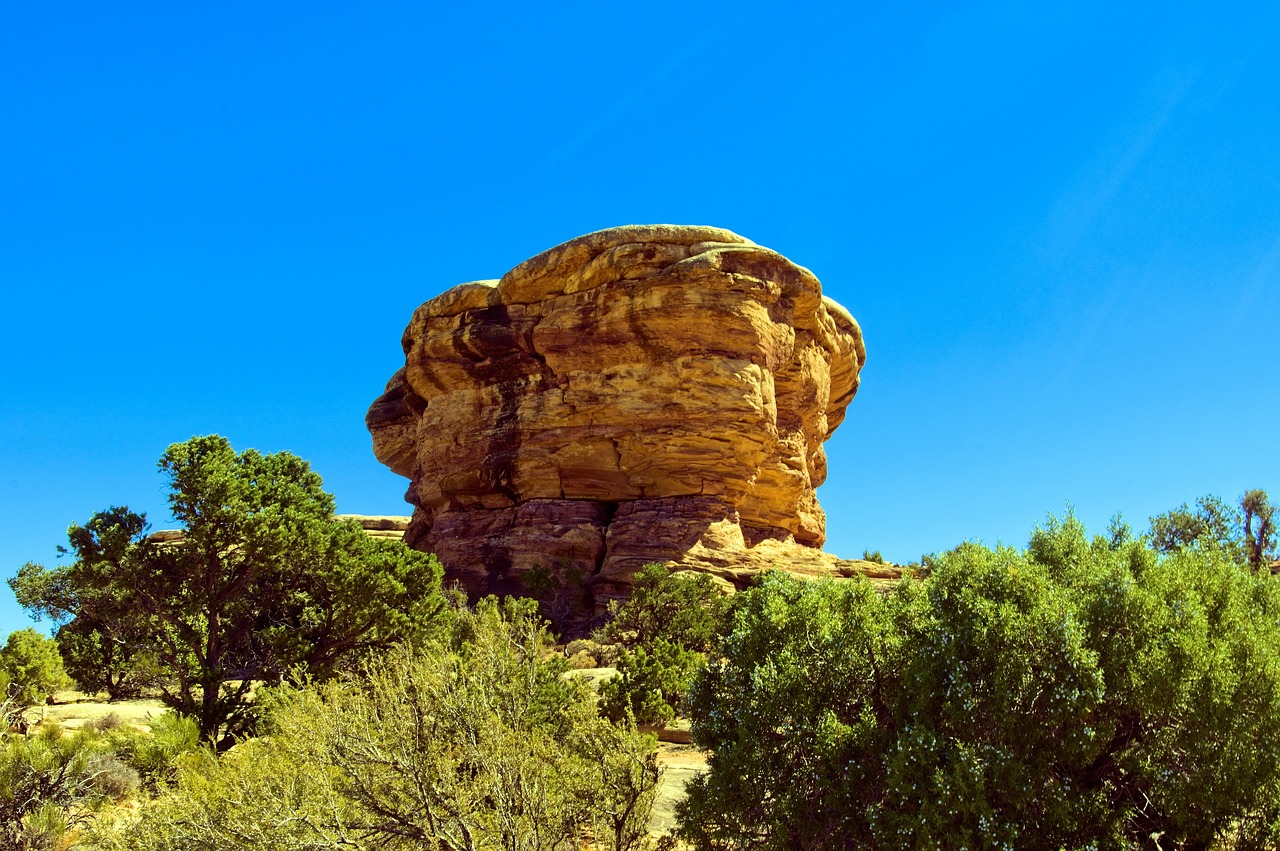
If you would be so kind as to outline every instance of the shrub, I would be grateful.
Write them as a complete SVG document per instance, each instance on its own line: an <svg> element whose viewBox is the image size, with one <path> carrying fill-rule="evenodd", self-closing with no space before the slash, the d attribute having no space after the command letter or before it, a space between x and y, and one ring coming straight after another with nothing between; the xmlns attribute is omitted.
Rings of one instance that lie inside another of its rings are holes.
<svg viewBox="0 0 1280 851"><path fill-rule="evenodd" d="M95 808L105 801L128 793L129 772L111 757L96 750L93 736L83 733L68 737L57 724L47 723L34 735L12 737L0 746L0 847L6 851L33 851L50 849L72 829L89 821Z"/></svg>
<svg viewBox="0 0 1280 851"><path fill-rule="evenodd" d="M351 806L331 791L330 778L312 766L301 763L296 753L269 739L252 739L240 743L219 758L206 748L191 752L175 761L173 788L143 805L136 815L99 820L92 827L93 847L109 851L238 851L248 848L285 850L370 847L350 841L341 826ZM404 848L392 841L385 848Z"/></svg>
<svg viewBox="0 0 1280 851"><path fill-rule="evenodd" d="M10 633L6 644L0 651L0 667L6 674L8 693L20 704L29 705L50 700L57 690L67 687L72 683L64 670L56 642L30 628Z"/></svg>
<svg viewBox="0 0 1280 851"><path fill-rule="evenodd" d="M110 711L105 715L98 718L94 719L86 725L86 728L97 733L106 733L124 726L124 720L115 711Z"/></svg>
<svg viewBox="0 0 1280 851"><path fill-rule="evenodd" d="M679 713L683 697L692 683L695 675L705 661L705 655L684 648L665 639L655 639L649 651L642 647L624 653L617 663L618 676L601 685L601 712L615 722L621 722L631 715L639 723L666 725Z"/></svg>
<svg viewBox="0 0 1280 851"><path fill-rule="evenodd" d="M151 721L147 732L139 732L123 726L112 729L108 736L111 749L139 774L144 784L153 789L173 779L178 758L182 755L197 750L200 746L199 727L193 719L172 711L161 714Z"/></svg>
<svg viewBox="0 0 1280 851"><path fill-rule="evenodd" d="M809 582L774 574L744 596L735 624L688 697L695 741L712 752L708 774L692 782L680 812L681 834L699 849L866 848L1133 848L1156 841L1161 848L1273 848L1280 800L1280 587L1268 577L1254 577L1219 550L1190 550L1163 557L1132 538L1089 539L1070 516L1036 531L1026 552L968 544L934 560L931 577L881 598L864 582Z"/></svg>
<svg viewBox="0 0 1280 851"><path fill-rule="evenodd" d="M140 787L140 777L137 771L119 760L113 753L95 753L90 755L85 764L85 771L90 776L92 789L104 798L118 802L131 797Z"/></svg>
<svg viewBox="0 0 1280 851"><path fill-rule="evenodd" d="M546 653L550 641L531 601L488 601L454 614L446 634L418 650L403 647L368 665L362 675L300 688L282 686L261 695L268 737L241 743L220 758L205 755L179 759L176 788L142 809L139 818L99 837L104 848L227 850L262 846L265 836L278 848L578 849L588 837L600 848L641 849L659 772L653 740L598 718L588 687L564 678L565 660Z"/></svg>
<svg viewBox="0 0 1280 851"><path fill-rule="evenodd" d="M634 577L631 595L624 602L610 601L609 608L611 619L600 632L601 643L621 643L628 647L652 647L659 638L690 650L705 652L714 644L720 632L724 613L727 609L726 598L710 575L696 572L672 572L660 564L647 564Z"/></svg>
<svg viewBox="0 0 1280 851"><path fill-rule="evenodd" d="M602 641L614 642L621 650L614 663L620 674L601 687L601 713L616 722L632 715L636 721L648 724L667 724L674 718L698 668L705 662L705 653L715 642L730 606L711 575L692 572L671 572L661 564L648 564L637 573L630 598L610 604L611 621L599 632Z"/></svg>

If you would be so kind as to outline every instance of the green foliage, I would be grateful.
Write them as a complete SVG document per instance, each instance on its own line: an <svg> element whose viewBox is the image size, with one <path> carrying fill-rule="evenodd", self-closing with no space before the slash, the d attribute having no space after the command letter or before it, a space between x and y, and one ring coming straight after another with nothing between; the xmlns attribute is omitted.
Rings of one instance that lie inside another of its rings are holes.
<svg viewBox="0 0 1280 851"><path fill-rule="evenodd" d="M37 621L46 616L58 625L57 638L66 671L85 692L107 691L112 700L137 697L145 688L158 686L163 676L156 654L147 650L146 632L137 618L128 615L133 604L127 589L96 573L125 557L131 542L146 533L145 518L115 507L95 515L85 526L72 526L69 530L72 548L82 560L50 569L28 561L8 582L18 601ZM59 547L61 554L72 551L65 547Z"/></svg>
<svg viewBox="0 0 1280 851"><path fill-rule="evenodd" d="M639 647L625 652L617 662L618 676L601 685L601 712L615 722L623 722L630 714L637 722L662 725L669 723L679 712L683 698L690 687L697 672L705 662L705 655L685 648L664 638L654 639L649 649Z"/></svg>
<svg viewBox="0 0 1280 851"><path fill-rule="evenodd" d="M169 505L185 532L178 540L157 541L148 535L145 518L124 508L111 508L68 532L75 563L52 570L27 564L10 583L22 604L35 614L66 619L67 655L85 685L103 685L116 696L136 688L140 672L163 668L162 694L172 707L196 720L203 737L226 744L253 721L247 694L255 681L278 682L294 670L322 678L357 663L369 651L420 638L441 609L440 568L434 557L415 552L399 543L370 539L356 523L333 521L334 503L306 462L288 453L235 452L225 439L210 435L170 446L158 464L170 483Z"/></svg>
<svg viewBox="0 0 1280 851"><path fill-rule="evenodd" d="M165 669L156 653L147 649L145 635L138 633L126 638L125 631L136 623L125 619L103 627L87 617L77 617L57 630L56 637L66 670L82 691L91 694L105 691L111 700L127 700L160 690L166 682Z"/></svg>
<svg viewBox="0 0 1280 851"><path fill-rule="evenodd" d="M1219 547L1187 548L1164 557L1116 528L1110 536L1090 539L1071 516L1036 531L1026 552L968 544L933 560L931 575L881 598L865 583L808 582L775 574L744 596L733 627L687 698L697 743L712 752L709 774L693 782L680 814L682 834L699 849L868 848L1135 848L1274 848L1280 808L1280 585L1239 568Z"/></svg>
<svg viewBox="0 0 1280 851"><path fill-rule="evenodd" d="M262 695L268 737L241 743L223 756L181 760L175 789L142 808L139 818L99 837L102 847L125 849L321 849L577 849L589 837L601 848L640 849L658 775L654 740L600 719L586 686L563 677L564 662L549 652L549 638L531 600L499 602L489 598L471 610L456 610L443 633L417 649L402 647L367 665L362 674L302 687L283 685Z"/></svg>
<svg viewBox="0 0 1280 851"><path fill-rule="evenodd" d="M611 601L609 605L610 620L601 632L602 641L630 646L652 648L658 640L662 639L690 650L705 652L712 647L720 631L722 618L727 606L726 599L711 576L705 573L687 572L672 573L662 564L647 564L635 575L631 595L623 602Z"/></svg>
<svg viewBox="0 0 1280 851"><path fill-rule="evenodd" d="M623 603L610 602L611 619L600 632L600 640L625 646L616 664L620 675L601 687L601 713L616 722L631 716L640 723L668 724L680 710L681 701L718 636L729 604L710 575L691 572L672 573L662 564L648 564L636 574L631 595Z"/></svg>
<svg viewBox="0 0 1280 851"><path fill-rule="evenodd" d="M143 804L138 815L99 820L92 827L92 847L105 851L239 851L250 848L260 851L318 851L322 849L360 849L371 847L355 841L341 826L351 809L347 801L333 794L330 777L298 760L298 755L272 739L248 739L219 757L203 749L176 760L174 785L169 791ZM405 847L392 841L381 847L391 849Z"/></svg>
<svg viewBox="0 0 1280 851"><path fill-rule="evenodd" d="M1156 550L1165 553L1173 553L1187 548L1218 549L1228 553L1234 557L1240 557L1238 531L1242 523L1241 515L1236 509L1215 496L1207 496L1197 499L1194 509L1186 504L1150 519L1152 544Z"/></svg>
<svg viewBox="0 0 1280 851"><path fill-rule="evenodd" d="M1250 489L1240 499L1238 509L1213 496L1202 497L1196 501L1194 510L1185 504L1167 513L1151 518L1151 538L1153 546L1161 552L1170 553L1191 548L1219 550L1255 571L1266 567L1276 556L1277 531L1275 509L1264 489Z"/></svg>
<svg viewBox="0 0 1280 851"><path fill-rule="evenodd" d="M56 642L30 628L10 633L4 648L0 648L0 670L3 670L7 696L12 697L19 705L29 705L50 700L57 690L67 687L72 683L65 672Z"/></svg>
<svg viewBox="0 0 1280 851"><path fill-rule="evenodd" d="M140 732L124 726L117 726L106 731L111 750L124 762L134 769L148 788L154 789L174 779L177 765L183 755L197 751L200 746L199 728L193 719L174 712L167 712L151 720L148 732Z"/></svg>
<svg viewBox="0 0 1280 851"><path fill-rule="evenodd" d="M83 733L68 737L56 724L46 724L36 735L11 737L0 746L0 848L4 851L45 851L54 847L72 829L89 821L94 810L106 801L126 799L137 788L138 776L100 747L93 736Z"/></svg>

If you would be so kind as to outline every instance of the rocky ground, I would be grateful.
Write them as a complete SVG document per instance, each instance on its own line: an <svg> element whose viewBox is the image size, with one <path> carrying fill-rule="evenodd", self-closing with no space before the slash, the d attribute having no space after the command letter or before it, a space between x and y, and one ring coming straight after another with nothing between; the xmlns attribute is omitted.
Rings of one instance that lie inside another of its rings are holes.
<svg viewBox="0 0 1280 851"><path fill-rule="evenodd" d="M684 797L685 783L705 771L707 767L706 754L691 745L659 742L658 758L664 769L649 826L650 832L655 835L662 835L670 832L675 826L674 805Z"/></svg>

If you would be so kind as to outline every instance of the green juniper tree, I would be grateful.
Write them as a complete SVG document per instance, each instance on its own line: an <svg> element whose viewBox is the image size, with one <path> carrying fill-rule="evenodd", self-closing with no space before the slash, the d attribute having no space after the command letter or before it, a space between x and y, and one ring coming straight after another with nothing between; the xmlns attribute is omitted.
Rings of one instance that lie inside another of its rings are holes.
<svg viewBox="0 0 1280 851"><path fill-rule="evenodd" d="M1260 849L1280 846L1280 587L1237 563L1220 547L1187 548L1164 554L1120 533L1091 539L1071 516L1036 530L1026 551L967 544L934 560L931 576L881 597L866 582L808 582L776 573L742 595L733 630L720 644L687 698L696 742L711 752L709 773L691 783L680 813L682 835L698 849L996 848L1039 849Z"/></svg>
<svg viewBox="0 0 1280 851"><path fill-rule="evenodd" d="M5 687L5 693L0 698L9 697L19 706L27 706L49 700L57 690L67 687L72 683L64 670L56 642L31 628L11 632L4 647L0 648L0 681Z"/></svg>
<svg viewBox="0 0 1280 851"><path fill-rule="evenodd" d="M433 556L412 551L400 543L370 539L356 523L334 521L334 501L306 462L289 453L236 452L223 437L208 435L170 446L158 463L170 486L169 505L183 533L160 540L149 534L145 517L118 506L69 529L72 564L52 569L28 564L10 583L29 611L70 619L62 628L78 641L76 652L100 661L109 685L119 684L139 658L154 659L163 670L162 692L169 705L197 720L203 738L226 744L250 723L253 709L247 699L255 681L278 682L295 672L323 678L353 663L366 653L418 635L441 610L440 566Z"/></svg>
<svg viewBox="0 0 1280 851"><path fill-rule="evenodd" d="M679 713L681 701L719 635L729 603L712 577L704 573L674 572L660 564L647 564L635 576L632 593L624 603L610 603L611 620L600 632L602 640L623 645L624 649L617 662L618 676L602 685L602 713L618 722L629 715L643 723L667 724Z"/></svg>

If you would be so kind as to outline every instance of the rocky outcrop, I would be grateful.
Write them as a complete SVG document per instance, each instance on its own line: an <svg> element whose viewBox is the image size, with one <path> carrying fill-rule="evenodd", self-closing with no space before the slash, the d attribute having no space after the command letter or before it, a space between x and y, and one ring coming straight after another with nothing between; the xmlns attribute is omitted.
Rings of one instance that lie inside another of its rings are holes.
<svg viewBox="0 0 1280 851"><path fill-rule="evenodd" d="M368 536L376 539L403 540L411 518L403 516L372 516L349 514L335 515L334 519L340 521L356 521L365 531Z"/></svg>
<svg viewBox="0 0 1280 851"><path fill-rule="evenodd" d="M402 540L412 518L403 516L372 516L349 514L333 516L334 521L356 521L371 539ZM181 529L159 530L151 533L147 538L154 543L167 544L180 542L186 538L186 531Z"/></svg>
<svg viewBox="0 0 1280 851"><path fill-rule="evenodd" d="M366 415L378 459L411 481L407 496L415 511L405 541L439 556L448 574L475 592L519 590L521 578L535 565L580 576L597 599L625 594L636 569L653 560L710 572L740 585L756 572L774 566L810 575L849 575L867 567L823 553L825 519L814 490L828 475L823 443L840 423L856 391L865 354L859 326L845 309L824 295L814 275L781 255L720 228L657 225L613 228L574 239L520 264L499 279L461 284L418 307L401 339L406 360Z"/></svg>

